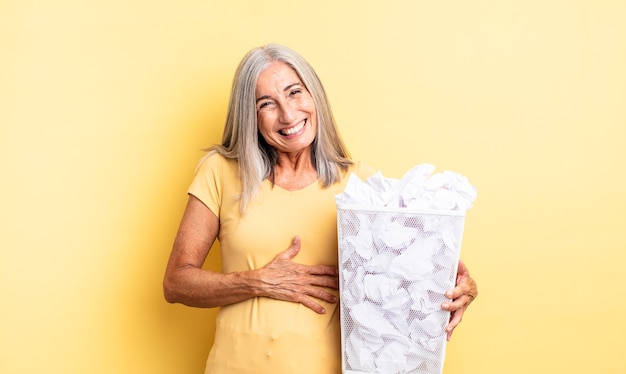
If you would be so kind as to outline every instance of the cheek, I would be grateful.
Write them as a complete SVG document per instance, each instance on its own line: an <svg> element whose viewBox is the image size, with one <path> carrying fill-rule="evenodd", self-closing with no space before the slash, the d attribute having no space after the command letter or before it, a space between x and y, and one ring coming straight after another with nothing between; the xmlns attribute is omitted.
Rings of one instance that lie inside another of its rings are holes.
<svg viewBox="0 0 626 374"><path fill-rule="evenodd" d="M315 120L317 120L317 113L316 106L312 98L309 98L311 99L307 102L306 111L310 113L311 117Z"/></svg>
<svg viewBox="0 0 626 374"><path fill-rule="evenodd" d="M317 132L318 123L318 119L317 114L315 107L314 106L311 112L311 118L314 130Z"/></svg>
<svg viewBox="0 0 626 374"><path fill-rule="evenodd" d="M270 122L266 115L260 114L258 115L257 116L257 129L262 133L266 132L271 130L271 120Z"/></svg>

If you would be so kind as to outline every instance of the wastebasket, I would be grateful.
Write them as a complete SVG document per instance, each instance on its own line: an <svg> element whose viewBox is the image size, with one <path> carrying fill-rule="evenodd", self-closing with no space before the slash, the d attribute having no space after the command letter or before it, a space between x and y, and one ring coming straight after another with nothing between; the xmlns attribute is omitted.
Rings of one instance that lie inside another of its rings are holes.
<svg viewBox="0 0 626 374"><path fill-rule="evenodd" d="M441 309L441 303L448 300L444 295L455 283L465 219L465 211L412 210L401 208L375 208L338 204L338 232L342 366L343 374L370 373L393 373L442 374L446 343L445 327L449 321L450 313Z"/></svg>

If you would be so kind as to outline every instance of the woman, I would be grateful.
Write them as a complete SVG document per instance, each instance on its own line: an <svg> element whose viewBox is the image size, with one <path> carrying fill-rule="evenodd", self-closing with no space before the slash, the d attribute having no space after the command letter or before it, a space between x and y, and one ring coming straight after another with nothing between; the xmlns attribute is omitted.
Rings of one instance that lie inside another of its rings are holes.
<svg viewBox="0 0 626 374"><path fill-rule="evenodd" d="M198 307L221 307L217 318L215 340L207 361L206 373L341 373L341 357L338 294L336 207L334 196L343 190L351 172L363 178L375 173L368 166L351 160L338 132L322 85L311 66L294 51L277 44L251 50L240 63L234 79L222 144L213 146L201 163L188 192L189 198L163 280L166 301ZM465 266L461 264L456 287L446 295L454 301L441 306L453 313L447 329L448 337L460 321L464 311L476 295L476 287ZM222 261L222 273L201 269L214 240L219 238Z"/></svg>

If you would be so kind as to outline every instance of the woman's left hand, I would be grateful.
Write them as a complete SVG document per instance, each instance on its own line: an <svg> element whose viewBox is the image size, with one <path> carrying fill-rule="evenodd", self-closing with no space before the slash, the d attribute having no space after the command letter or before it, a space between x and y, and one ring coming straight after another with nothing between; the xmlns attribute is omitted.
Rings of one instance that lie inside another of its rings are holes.
<svg viewBox="0 0 626 374"><path fill-rule="evenodd" d="M470 277L469 271L463 261L459 261L459 264L457 274L456 285L453 289L446 291L446 297L452 300L451 302L444 302L441 308L451 312L450 320L446 328L447 340L450 340L453 331L461 321L464 313L468 307L478 294L476 282Z"/></svg>

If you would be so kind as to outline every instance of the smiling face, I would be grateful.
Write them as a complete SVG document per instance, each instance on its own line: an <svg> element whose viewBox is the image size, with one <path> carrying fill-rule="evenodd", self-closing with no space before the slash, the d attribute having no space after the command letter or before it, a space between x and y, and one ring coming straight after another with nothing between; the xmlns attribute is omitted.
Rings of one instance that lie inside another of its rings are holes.
<svg viewBox="0 0 626 374"><path fill-rule="evenodd" d="M316 107L312 97L294 70L283 62L274 62L264 71L259 76L256 87L256 102L258 129L266 142L280 153L298 153L310 147L316 135L317 127Z"/></svg>

